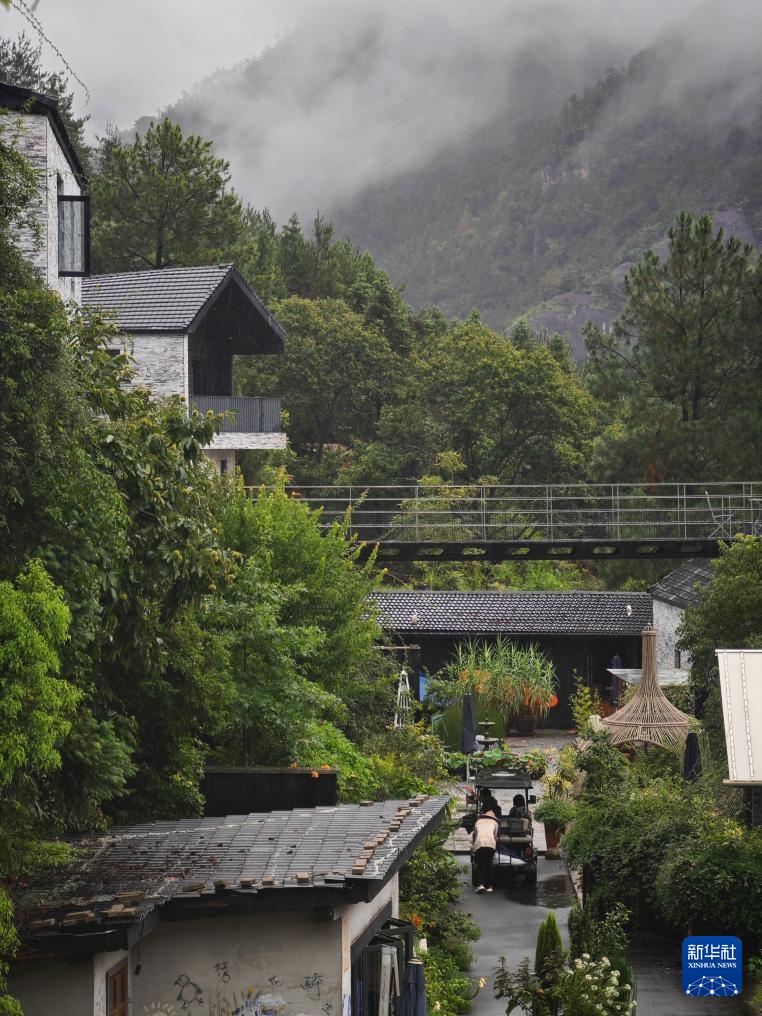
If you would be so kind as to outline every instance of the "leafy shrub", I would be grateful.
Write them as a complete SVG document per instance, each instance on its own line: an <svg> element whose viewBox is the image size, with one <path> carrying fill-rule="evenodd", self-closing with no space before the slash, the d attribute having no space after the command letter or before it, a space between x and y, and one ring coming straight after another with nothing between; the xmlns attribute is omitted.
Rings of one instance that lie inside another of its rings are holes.
<svg viewBox="0 0 762 1016"><path fill-rule="evenodd" d="M380 791L380 784L374 772L372 762L339 730L328 721L310 720L305 726L304 734L296 742L296 759L299 764L317 769L323 764L339 769L338 786L340 801L349 803L367 799L378 799Z"/></svg>
<svg viewBox="0 0 762 1016"><path fill-rule="evenodd" d="M436 793L439 783L447 778L448 774L445 752L442 742L434 735L425 732L420 724L390 728L366 741L363 747L379 785L379 794L383 799L409 797L417 793Z"/></svg>
<svg viewBox="0 0 762 1016"><path fill-rule="evenodd" d="M452 954L440 947L433 946L422 957L424 963L428 1005L430 1013L435 1011L440 1016L458 1016L469 1011L472 1005L473 989L471 978L467 977Z"/></svg>
<svg viewBox="0 0 762 1016"><path fill-rule="evenodd" d="M580 734L584 734L588 732L590 716L601 714L601 701L595 697L583 678L575 675L575 690L570 699L570 704L575 726Z"/></svg>
<svg viewBox="0 0 762 1016"><path fill-rule="evenodd" d="M565 826L574 820L577 808L575 802L569 800L548 798L543 798L534 810L534 816L537 820L552 825Z"/></svg>
<svg viewBox="0 0 762 1016"><path fill-rule="evenodd" d="M690 829L661 860L655 875L655 897L662 914L676 927L693 929L696 933L735 934L742 936L748 944L762 945L762 834L757 830L748 830L736 822L717 815L695 813Z"/></svg>

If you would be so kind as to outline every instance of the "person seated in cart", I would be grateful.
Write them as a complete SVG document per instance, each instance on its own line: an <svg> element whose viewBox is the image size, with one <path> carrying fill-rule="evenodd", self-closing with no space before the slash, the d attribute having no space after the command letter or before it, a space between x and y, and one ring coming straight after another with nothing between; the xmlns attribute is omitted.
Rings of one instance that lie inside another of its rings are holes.
<svg viewBox="0 0 762 1016"><path fill-rule="evenodd" d="M508 814L508 818L528 819L529 815L524 796L520 794L518 794L513 797L513 805Z"/></svg>
<svg viewBox="0 0 762 1016"><path fill-rule="evenodd" d="M492 810L482 810L476 819L472 835L472 852L473 856L475 889L476 893L492 892L492 865L498 840L499 818Z"/></svg>
<svg viewBox="0 0 762 1016"><path fill-rule="evenodd" d="M490 811L499 820L502 816L502 810L489 787L482 787L479 792L479 810L480 814L484 814Z"/></svg>

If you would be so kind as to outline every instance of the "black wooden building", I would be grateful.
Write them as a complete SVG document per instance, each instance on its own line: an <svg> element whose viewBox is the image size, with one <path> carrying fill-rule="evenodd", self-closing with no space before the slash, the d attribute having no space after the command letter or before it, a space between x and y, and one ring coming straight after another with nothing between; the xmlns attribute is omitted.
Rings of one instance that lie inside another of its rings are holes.
<svg viewBox="0 0 762 1016"><path fill-rule="evenodd" d="M618 656L622 667L639 667L641 663L641 631L653 622L652 598L649 593L581 591L558 592L440 591L380 590L373 595L382 628L394 642L420 647L420 665L430 674L437 673L452 657L458 642L468 639L494 640L501 635L523 645L535 644L546 653L555 665L559 683L559 703L540 724L545 727L560 730L571 725L570 698L575 672L583 677L603 695L607 697L611 679L607 669Z"/></svg>

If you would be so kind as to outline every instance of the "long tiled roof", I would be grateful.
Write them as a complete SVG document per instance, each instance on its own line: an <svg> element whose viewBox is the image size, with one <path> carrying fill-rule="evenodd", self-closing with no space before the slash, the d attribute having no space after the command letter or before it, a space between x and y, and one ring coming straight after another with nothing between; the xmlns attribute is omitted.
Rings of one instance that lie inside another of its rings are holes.
<svg viewBox="0 0 762 1016"><path fill-rule="evenodd" d="M99 308L113 316L119 329L126 332L186 332L213 302L213 298L234 279L274 334L282 344L284 333L253 291L248 286L232 264L155 270L92 276L82 280L82 301L84 305Z"/></svg>
<svg viewBox="0 0 762 1016"><path fill-rule="evenodd" d="M638 635L652 623L652 601L649 593L584 591L576 592L513 592L484 591L470 592L440 591L395 591L374 592L373 598L378 608L380 624L383 628L407 633L498 634L625 634Z"/></svg>
<svg viewBox="0 0 762 1016"><path fill-rule="evenodd" d="M396 871L412 849L440 820L450 798L420 796L410 801L395 801L155 823L116 829L98 840L84 841L85 859L33 882L16 901L16 917L27 932L50 933L140 920L156 908L173 901L221 900L220 894L255 894L303 888L340 890L368 882L385 882Z"/></svg>
<svg viewBox="0 0 762 1016"><path fill-rule="evenodd" d="M697 558L690 560L680 567L667 575L651 588L651 594L656 599L683 608L695 605L698 601L698 594L696 590L696 585L705 586L711 581L712 573L712 565L709 560Z"/></svg>

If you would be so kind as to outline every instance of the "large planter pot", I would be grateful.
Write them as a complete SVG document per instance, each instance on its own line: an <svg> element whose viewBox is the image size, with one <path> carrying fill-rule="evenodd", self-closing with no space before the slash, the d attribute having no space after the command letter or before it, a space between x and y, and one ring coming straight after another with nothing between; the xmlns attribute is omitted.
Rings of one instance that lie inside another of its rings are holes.
<svg viewBox="0 0 762 1016"><path fill-rule="evenodd" d="M537 725L538 718L536 714L524 714L518 716L516 723L516 727L519 734L527 736L535 734Z"/></svg>
<svg viewBox="0 0 762 1016"><path fill-rule="evenodd" d="M556 850L559 846L561 837L565 830L565 826L560 824L544 822L546 842L547 849Z"/></svg>

